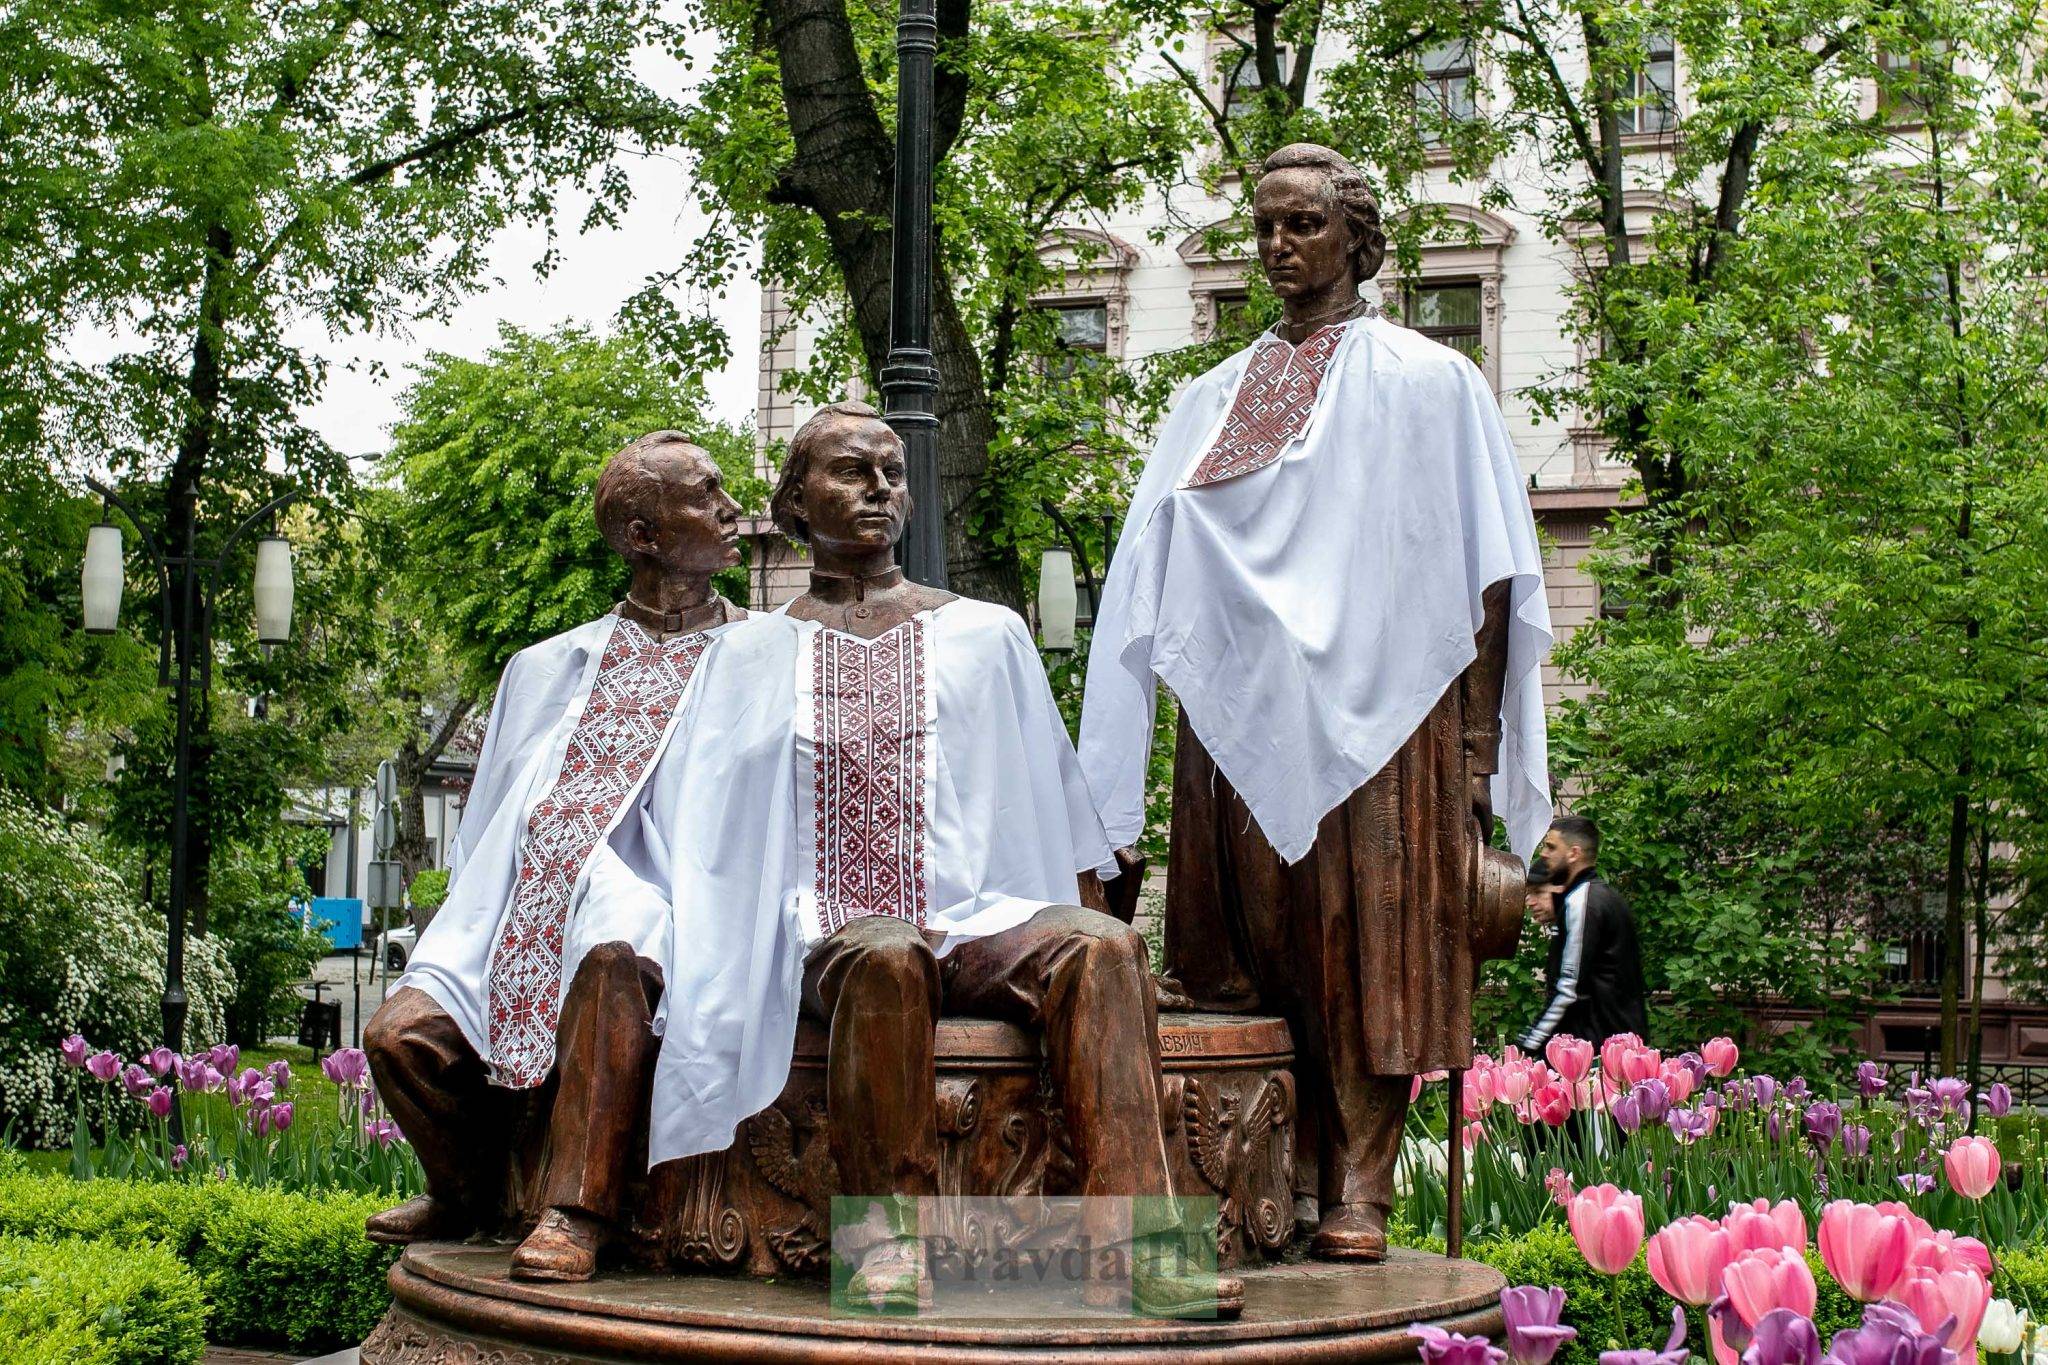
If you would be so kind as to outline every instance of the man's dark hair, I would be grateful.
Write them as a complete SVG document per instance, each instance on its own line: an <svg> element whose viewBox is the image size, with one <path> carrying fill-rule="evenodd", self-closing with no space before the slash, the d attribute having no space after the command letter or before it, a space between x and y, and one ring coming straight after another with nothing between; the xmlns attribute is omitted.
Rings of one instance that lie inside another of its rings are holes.
<svg viewBox="0 0 2048 1365"><path fill-rule="evenodd" d="M664 493L662 476L650 465L649 457L656 451L674 445L701 450L689 436L676 430L657 430L634 440L610 457L597 479L594 491L594 515L601 533L612 549L623 557L631 557L626 536L632 520L652 520Z"/></svg>
<svg viewBox="0 0 2048 1365"><path fill-rule="evenodd" d="M833 428L846 420L863 419L882 422L880 414L867 403L849 400L830 404L820 409L801 425L791 439L769 507L771 519L785 535L801 543L808 543L808 523L795 512L794 503L813 459Z"/></svg>
<svg viewBox="0 0 2048 1365"><path fill-rule="evenodd" d="M1310 143L1292 143L1278 149L1263 160L1261 174L1287 169L1316 169L1328 175L1333 197L1357 240L1351 255L1360 283L1375 277L1383 262L1387 245L1382 213L1365 177L1350 161L1330 148Z"/></svg>
<svg viewBox="0 0 2048 1365"><path fill-rule="evenodd" d="M1577 815L1561 815L1552 820L1551 828L1560 834L1566 843L1584 849L1590 862L1597 860L1600 837L1596 824L1589 818Z"/></svg>

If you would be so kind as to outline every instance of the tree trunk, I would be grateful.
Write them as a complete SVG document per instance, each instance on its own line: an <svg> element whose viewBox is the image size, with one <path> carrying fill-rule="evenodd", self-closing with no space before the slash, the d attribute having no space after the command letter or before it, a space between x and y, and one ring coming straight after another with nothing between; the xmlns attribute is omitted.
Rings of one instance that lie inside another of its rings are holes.
<svg viewBox="0 0 2048 1365"><path fill-rule="evenodd" d="M797 153L781 175L775 197L818 214L846 288L869 372L877 376L888 354L892 239L884 225L891 216L894 150L866 83L843 0L768 0L765 11L779 62L784 104ZM949 578L955 590L1022 610L1022 575L1014 554L977 541L972 533L995 427L979 358L944 272L934 272L933 349L941 378L938 398L939 456ZM941 51L965 37L968 7L964 4L940 5Z"/></svg>
<svg viewBox="0 0 2048 1365"><path fill-rule="evenodd" d="M1959 1056L1960 992L1965 946L1964 905L1969 828L1969 802L1966 794L1959 792L1952 798L1946 872L1940 1007L1940 1066L1943 1075L1956 1075ZM1969 764L1966 756L1960 776L1967 782Z"/></svg>
<svg viewBox="0 0 2048 1365"><path fill-rule="evenodd" d="M394 760L397 788L397 832L391 855L401 866L403 884L408 889L427 862L427 838L424 825L424 787L428 772L469 717L475 705L473 698L459 698L429 735L415 727L409 731ZM433 916L409 907L408 914L415 927L423 931ZM416 694L405 694L408 702L418 703Z"/></svg>

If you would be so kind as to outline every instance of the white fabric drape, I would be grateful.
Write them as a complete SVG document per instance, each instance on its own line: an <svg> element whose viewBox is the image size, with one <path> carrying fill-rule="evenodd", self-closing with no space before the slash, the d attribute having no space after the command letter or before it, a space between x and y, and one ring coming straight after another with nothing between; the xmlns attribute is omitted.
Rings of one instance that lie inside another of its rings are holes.
<svg viewBox="0 0 2048 1365"><path fill-rule="evenodd" d="M805 953L824 933L817 893L812 688L818 624L776 615L754 617L723 635L702 659L677 735L648 789L648 810L666 832L667 876L675 923L662 1006L663 1040L655 1077L649 1165L727 1146L741 1122L773 1101L785 1083L791 1060ZM1076 903L1079 870L1114 871L1114 863L1030 635L1014 612L963 598L917 618L925 636L931 751L925 769L926 930L943 936L938 951L1018 925L1047 905Z"/></svg>
<svg viewBox="0 0 2048 1365"><path fill-rule="evenodd" d="M1080 757L1111 842L1127 846L1141 834L1157 677L1172 686L1197 734L1282 857L1294 862L1309 852L1320 820L1383 767L1472 660L1487 587L1512 579L1500 765L1491 792L1517 853L1531 853L1551 818L1540 666L1551 640L1539 545L1522 475L1496 402L1469 359L1410 330L1373 316L1351 322L1328 364L1305 435L1264 468L1200 487L1181 486L1216 440L1254 349L1248 348L1191 384L1165 423L1124 525L1095 629L1083 710Z"/></svg>

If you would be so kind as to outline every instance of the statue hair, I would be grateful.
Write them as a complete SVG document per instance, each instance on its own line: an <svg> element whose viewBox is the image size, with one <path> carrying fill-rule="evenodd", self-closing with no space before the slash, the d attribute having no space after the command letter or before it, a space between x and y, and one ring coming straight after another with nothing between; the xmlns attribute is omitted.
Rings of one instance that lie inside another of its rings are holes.
<svg viewBox="0 0 2048 1365"><path fill-rule="evenodd" d="M772 522L790 539L807 545L809 537L808 523L794 510L796 500L813 458L827 442L833 428L848 420L865 420L882 423L881 415L869 404L855 400L846 400L823 406L802 424L792 437L769 507ZM901 444L892 429L890 435Z"/></svg>
<svg viewBox="0 0 2048 1365"><path fill-rule="evenodd" d="M1287 169L1315 169L1327 174L1337 204L1356 238L1352 259L1361 284L1377 274L1384 260L1387 244L1381 208L1362 173L1346 158L1331 148L1311 143L1292 143L1272 152L1262 163L1261 175Z"/></svg>
<svg viewBox="0 0 2048 1365"><path fill-rule="evenodd" d="M683 432L665 429L651 432L631 442L610 457L597 480L594 492L594 513L599 530L612 549L623 557L632 558L626 534L633 520L653 521L664 493L663 480L648 458L656 451L675 444L701 452L701 447Z"/></svg>

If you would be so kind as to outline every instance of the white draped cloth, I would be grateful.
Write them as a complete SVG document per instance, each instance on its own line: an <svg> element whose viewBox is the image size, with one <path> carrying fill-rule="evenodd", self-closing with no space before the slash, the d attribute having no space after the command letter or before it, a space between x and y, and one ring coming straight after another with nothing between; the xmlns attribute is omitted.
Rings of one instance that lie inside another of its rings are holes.
<svg viewBox="0 0 2048 1365"><path fill-rule="evenodd" d="M1048 905L1078 903L1080 871L1114 872L1116 866L1029 632L1014 612L961 598L916 616L871 642L785 615L758 616L730 629L706 653L676 738L649 786L649 810L665 829L674 927L662 1007L663 1039L654 1079L649 1165L728 1146L739 1124L777 1098L791 1066L804 960L809 948L854 917L882 913L907 918L939 939L938 951L1019 925Z"/></svg>
<svg viewBox="0 0 2048 1365"><path fill-rule="evenodd" d="M1294 348L1270 333L1191 384L1165 422L1126 519L1095 626L1084 699L1080 757L1109 838L1122 847L1142 833L1157 677L1172 687L1193 729L1279 854L1292 863L1309 853L1321 820L1386 765L1473 659L1486 588L1510 580L1508 650L1499 763L1490 791L1517 853L1528 856L1552 818L1540 667L1551 641L1540 548L1523 478L1497 405L1478 369L1464 355L1375 315L1322 330Z"/></svg>
<svg viewBox="0 0 2048 1365"><path fill-rule="evenodd" d="M515 654L503 673L452 855L449 895L418 943L399 985L420 988L453 1018L499 1084L518 1089L538 1085L553 1064L555 1030L563 997L584 955L595 945L621 940L657 964L668 958L670 918L665 885L653 873L665 832L645 819L643 785L668 743L698 660L719 630L659 641L631 620L608 614Z"/></svg>

